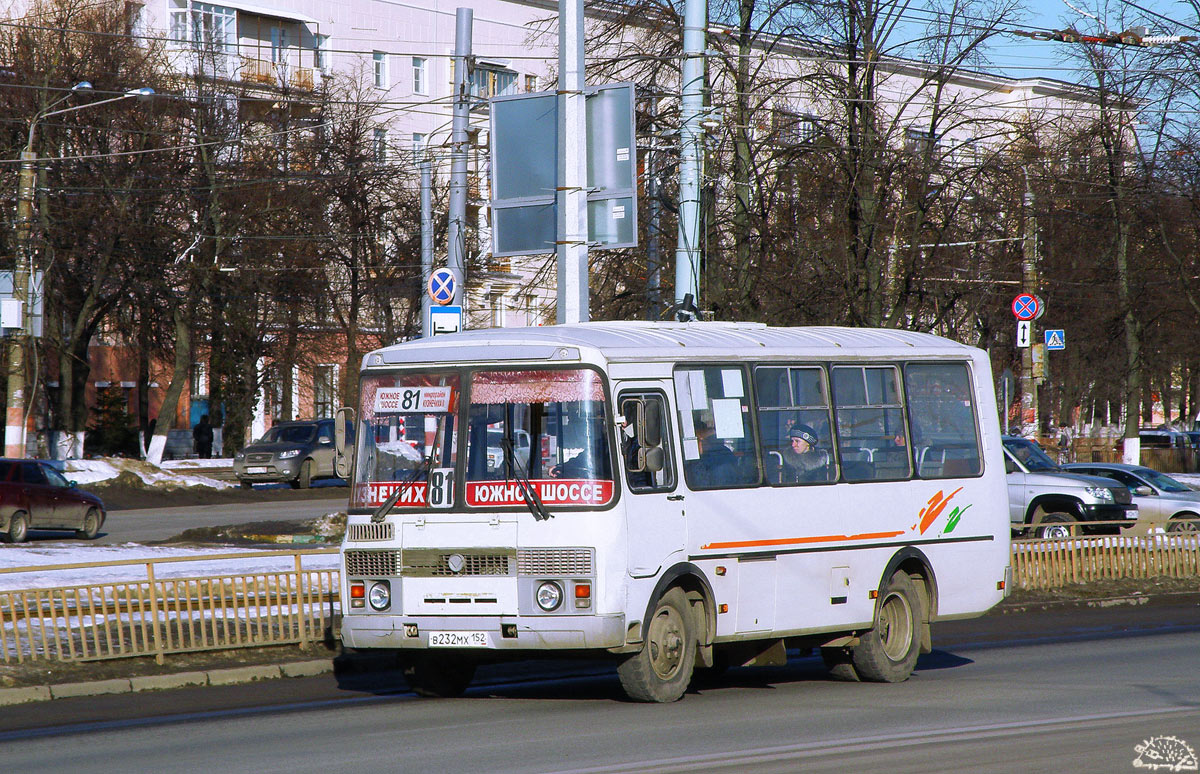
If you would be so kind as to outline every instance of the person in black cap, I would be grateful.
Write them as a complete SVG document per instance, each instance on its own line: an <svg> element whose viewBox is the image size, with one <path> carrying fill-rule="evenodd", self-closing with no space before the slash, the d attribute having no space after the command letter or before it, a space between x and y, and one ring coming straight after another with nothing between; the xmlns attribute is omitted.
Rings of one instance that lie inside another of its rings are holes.
<svg viewBox="0 0 1200 774"><path fill-rule="evenodd" d="M824 480L827 476L827 456L818 449L818 438L815 430L806 424L798 423L791 427L788 433L790 446L782 451L785 480L795 482Z"/></svg>

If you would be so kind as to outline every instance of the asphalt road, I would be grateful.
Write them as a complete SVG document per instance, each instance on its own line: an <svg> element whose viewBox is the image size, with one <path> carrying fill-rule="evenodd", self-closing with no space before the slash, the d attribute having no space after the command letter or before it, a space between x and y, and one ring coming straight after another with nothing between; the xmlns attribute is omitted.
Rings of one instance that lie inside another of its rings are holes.
<svg viewBox="0 0 1200 774"><path fill-rule="evenodd" d="M24 772L330 772L693 772L1130 772L1139 747L1155 737L1173 736L1200 751L1200 612L1194 596L1174 604L1052 611L940 624L935 628L936 651L922 659L913 678L901 685L847 684L830 681L815 657L796 658L784 668L735 670L670 705L641 705L623 701L612 667L594 662L495 668L461 700L416 699L385 675L280 680L254 685L65 700L0 710L0 753L7 769Z"/></svg>

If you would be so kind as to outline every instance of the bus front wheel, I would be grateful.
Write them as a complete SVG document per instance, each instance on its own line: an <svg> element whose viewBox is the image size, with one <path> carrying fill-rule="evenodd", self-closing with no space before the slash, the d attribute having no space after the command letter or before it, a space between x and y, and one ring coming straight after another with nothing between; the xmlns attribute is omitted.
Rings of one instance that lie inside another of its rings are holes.
<svg viewBox="0 0 1200 774"><path fill-rule="evenodd" d="M906 680L914 670L921 646L920 628L923 617L921 597L912 579L904 571L897 571L881 589L873 630L863 634L853 652L853 664L858 676L867 681L892 683Z"/></svg>
<svg viewBox="0 0 1200 774"><path fill-rule="evenodd" d="M690 682L697 654L697 637L691 608L683 591L673 587L658 602L650 619L646 624L644 642L641 651L628 657L617 669L624 692L633 700L648 702L672 702L681 699Z"/></svg>

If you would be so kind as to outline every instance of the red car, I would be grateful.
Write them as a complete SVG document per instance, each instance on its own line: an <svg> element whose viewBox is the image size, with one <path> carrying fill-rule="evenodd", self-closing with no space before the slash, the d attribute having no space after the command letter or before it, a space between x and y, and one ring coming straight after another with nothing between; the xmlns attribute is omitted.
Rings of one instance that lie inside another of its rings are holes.
<svg viewBox="0 0 1200 774"><path fill-rule="evenodd" d="M0 532L5 543L23 543L28 537L29 530L73 530L77 538L92 539L97 536L105 520L105 511L102 501L94 495L79 489L56 469L42 461L17 459L0 459Z"/></svg>

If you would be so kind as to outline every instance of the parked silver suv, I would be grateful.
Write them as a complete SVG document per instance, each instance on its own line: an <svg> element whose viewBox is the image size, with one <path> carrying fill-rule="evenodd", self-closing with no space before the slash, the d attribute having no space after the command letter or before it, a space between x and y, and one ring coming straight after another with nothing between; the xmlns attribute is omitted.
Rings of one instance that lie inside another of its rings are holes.
<svg viewBox="0 0 1200 774"><path fill-rule="evenodd" d="M1010 516L1014 532L1031 532L1041 538L1058 538L1070 536L1076 529L1091 532L1119 531L1117 527L1089 524L1093 522L1121 522L1118 528L1125 528L1135 523L1138 511L1129 489L1112 479L1066 472L1050 459L1037 444L1025 438L1006 436L1003 440L1009 494Z"/></svg>
<svg viewBox="0 0 1200 774"><path fill-rule="evenodd" d="M234 458L234 472L243 488L251 488L254 483L286 482L294 488L308 488L315 479L337 477L334 467L334 419L282 422L271 427L262 437L236 454Z"/></svg>

